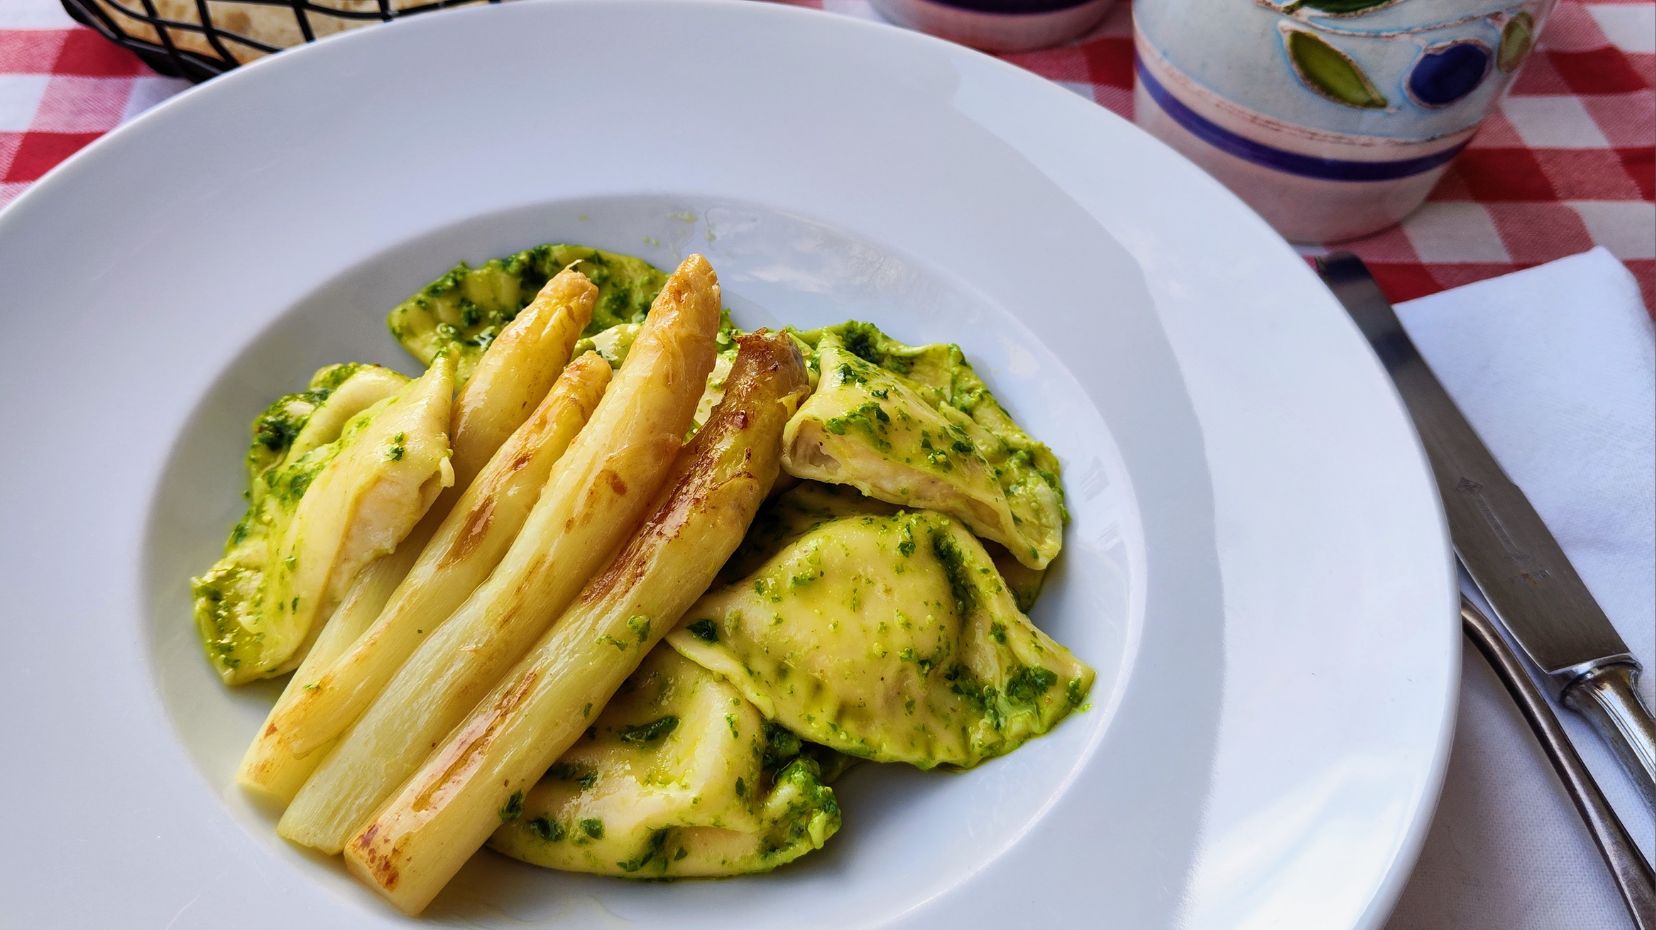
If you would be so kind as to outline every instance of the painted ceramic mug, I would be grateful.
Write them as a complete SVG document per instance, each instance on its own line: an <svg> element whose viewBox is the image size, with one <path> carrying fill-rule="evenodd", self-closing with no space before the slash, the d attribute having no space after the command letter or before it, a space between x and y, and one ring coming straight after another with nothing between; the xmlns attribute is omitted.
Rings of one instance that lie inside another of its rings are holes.
<svg viewBox="0 0 1656 930"><path fill-rule="evenodd" d="M1324 242L1356 237L1393 225L1420 205L1457 153L1464 147L1531 50L1554 0L1140 0L1135 5L1136 121L1223 181L1291 241Z"/></svg>

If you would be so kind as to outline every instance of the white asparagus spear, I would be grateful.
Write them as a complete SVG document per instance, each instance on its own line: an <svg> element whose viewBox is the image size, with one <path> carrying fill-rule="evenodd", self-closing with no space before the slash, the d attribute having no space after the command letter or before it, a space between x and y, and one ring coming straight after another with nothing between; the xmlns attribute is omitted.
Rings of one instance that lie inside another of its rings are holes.
<svg viewBox="0 0 1656 930"><path fill-rule="evenodd" d="M687 258L663 287L632 350L593 415L553 471L525 525L499 565L443 625L425 639L305 784L279 823L279 832L290 840L334 853L538 638L612 552L633 531L669 470L712 366L721 297L714 270L699 254Z"/></svg>
<svg viewBox="0 0 1656 930"><path fill-rule="evenodd" d="M453 463L459 489L464 490L507 438L526 421L559 378L594 311L599 289L573 266L557 273L488 346L454 402Z"/></svg>
<svg viewBox="0 0 1656 930"><path fill-rule="evenodd" d="M599 290L573 266L555 275L489 345L452 403L450 437L454 483L440 494L425 517L391 555L380 558L361 571L336 613L342 618L339 632L325 637L331 641L318 663L330 663L376 618L459 497L472 483L480 469L523 422L559 377L594 310ZM312 650L322 649L322 637Z"/></svg>
<svg viewBox="0 0 1656 930"><path fill-rule="evenodd" d="M373 623L335 654L334 662L303 665L246 755L240 777L242 783L290 801L339 736L358 717L425 637L433 633L488 575L517 536L551 470L592 413L612 375L608 364L593 352L571 363L531 417L503 444L454 507Z"/></svg>
<svg viewBox="0 0 1656 930"><path fill-rule="evenodd" d="M521 810L522 794L572 745L600 708L705 588L740 541L778 474L782 429L809 385L798 351L785 335L744 335L725 396L708 423L676 460L672 483L663 489L643 526L519 664L484 699L345 847L347 866L408 914L419 913L513 810Z"/></svg>
<svg viewBox="0 0 1656 930"><path fill-rule="evenodd" d="M454 482L440 493L417 525L398 543L396 549L364 567L331 615L247 750L236 779L244 789L281 803L291 800L321 758L312 758L307 765L285 764L283 758L294 756L273 744L277 714L294 702L376 619L463 492L469 488L481 467L528 417L533 406L545 396L561 372L595 307L597 288L580 272L567 268L552 278L486 349L471 376L451 403L449 435Z"/></svg>
<svg viewBox="0 0 1656 930"><path fill-rule="evenodd" d="M299 682L308 681L341 656L377 617L418 555L417 535L422 535L423 521L394 551L375 560L361 571L327 621L305 658L294 672L245 754L236 776L238 784L244 789L269 801L284 804L294 796L315 766L314 761L307 765L280 765L281 757L288 754L268 739L267 734L277 711L303 690Z"/></svg>

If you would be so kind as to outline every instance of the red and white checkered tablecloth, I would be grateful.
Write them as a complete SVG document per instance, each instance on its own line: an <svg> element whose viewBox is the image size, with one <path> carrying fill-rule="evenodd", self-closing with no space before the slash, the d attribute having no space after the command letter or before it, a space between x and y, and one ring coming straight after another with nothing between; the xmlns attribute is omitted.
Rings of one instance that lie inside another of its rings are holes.
<svg viewBox="0 0 1656 930"><path fill-rule="evenodd" d="M1509 95L1449 171L1424 208L1396 228L1345 245L1365 259L1391 298L1400 301L1541 263L1602 244L1626 263L1641 283L1647 306L1656 311L1656 4L1651 0L1562 0ZM4 205L64 158L134 115L189 85L155 75L130 54L71 21L55 0L0 1L0 205ZM1004 57L1122 115L1131 116L1133 73L1129 4L1124 0L1096 32L1074 45ZM866 0L783 0L853 16L877 18Z"/></svg>
<svg viewBox="0 0 1656 930"><path fill-rule="evenodd" d="M1656 14L1653 0L1560 0L1539 44L1497 111L1450 168L1426 205L1398 227L1340 246L1361 255L1393 301L1401 301L1542 263L1602 244L1626 263L1640 281L1647 307L1656 313ZM1124 0L1091 36L1065 47L1003 57L1130 118L1133 110L1134 71L1129 3ZM867 0L785 0L865 18L878 18Z"/></svg>

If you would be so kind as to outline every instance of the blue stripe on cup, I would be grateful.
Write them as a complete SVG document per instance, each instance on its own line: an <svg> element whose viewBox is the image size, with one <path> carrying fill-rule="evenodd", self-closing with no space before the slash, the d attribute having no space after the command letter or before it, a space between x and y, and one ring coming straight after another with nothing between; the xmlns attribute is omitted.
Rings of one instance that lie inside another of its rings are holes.
<svg viewBox="0 0 1656 930"><path fill-rule="evenodd" d="M1426 172L1447 163L1467 145L1464 141L1439 152L1413 158L1385 161L1356 161L1324 158L1291 152L1260 143L1218 125L1195 112L1176 98L1149 73L1142 60L1135 56L1135 67L1138 79L1151 98L1176 122L1194 135L1224 152L1253 163L1286 173L1315 179L1341 181L1375 181L1399 179Z"/></svg>

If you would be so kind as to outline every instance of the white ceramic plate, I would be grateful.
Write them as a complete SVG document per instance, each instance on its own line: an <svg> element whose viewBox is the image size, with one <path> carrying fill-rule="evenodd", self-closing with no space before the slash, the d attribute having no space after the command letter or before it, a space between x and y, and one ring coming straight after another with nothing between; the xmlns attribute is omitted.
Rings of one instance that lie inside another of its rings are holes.
<svg viewBox="0 0 1656 930"><path fill-rule="evenodd" d="M238 510L238 465L249 417L324 362L356 358L408 365L383 329L384 310L450 264L562 239L638 253L667 266L692 249L710 256L740 323L874 320L905 341L959 340L1015 414L1062 456L1075 521L1037 620L1101 672L1092 707L1012 756L957 775L864 766L843 782L844 831L822 852L765 878L646 885L542 872L484 853L436 903L427 921L465 926L890 927L1375 928L1414 861L1444 767L1458 646L1445 535L1419 448L1376 362L1306 266L1242 205L1180 158L1090 102L986 57L894 29L764 4L622 1L521 4L412 18L272 58L169 102L80 154L0 215L7 350L2 379L5 636L0 901L17 927L375 928L404 922L331 863L288 847L231 784L233 766L273 690L221 688L198 653L185 579L212 560Z"/></svg>

